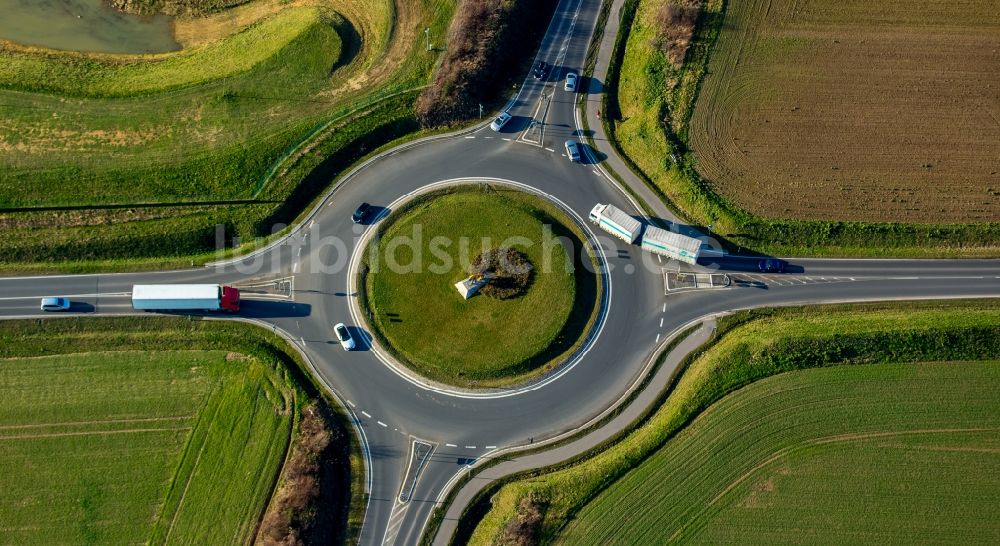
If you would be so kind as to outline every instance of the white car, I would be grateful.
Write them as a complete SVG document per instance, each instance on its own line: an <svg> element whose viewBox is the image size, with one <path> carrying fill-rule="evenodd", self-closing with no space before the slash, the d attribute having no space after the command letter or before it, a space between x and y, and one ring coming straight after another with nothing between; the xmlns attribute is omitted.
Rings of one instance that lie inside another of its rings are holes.
<svg viewBox="0 0 1000 546"><path fill-rule="evenodd" d="M564 90L568 92L575 92L577 88L578 77L576 73L570 72L566 74L566 78L564 86Z"/></svg>
<svg viewBox="0 0 1000 546"><path fill-rule="evenodd" d="M340 343L346 352L355 349L355 343L348 329L344 323L339 323L334 326L335 335Z"/></svg>
<svg viewBox="0 0 1000 546"><path fill-rule="evenodd" d="M508 123L512 116L507 112L502 112L490 125L491 129L498 132Z"/></svg>
<svg viewBox="0 0 1000 546"><path fill-rule="evenodd" d="M565 143L565 147L567 155L572 162L581 162L580 144L573 140L567 140Z"/></svg>
<svg viewBox="0 0 1000 546"><path fill-rule="evenodd" d="M70 309L71 303L68 298L60 297L45 297L41 299L40 309L43 311L66 311Z"/></svg>

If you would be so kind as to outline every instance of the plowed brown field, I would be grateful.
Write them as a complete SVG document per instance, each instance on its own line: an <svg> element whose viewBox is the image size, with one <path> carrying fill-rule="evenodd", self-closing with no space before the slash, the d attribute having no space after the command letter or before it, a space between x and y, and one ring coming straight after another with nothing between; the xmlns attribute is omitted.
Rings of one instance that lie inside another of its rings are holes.
<svg viewBox="0 0 1000 546"><path fill-rule="evenodd" d="M921 222L975 222L1000 220L1000 8L995 0L912 0L904 2L873 2L869 0L731 0L692 119L690 137L701 175L719 192L751 212L768 217L810 219Z"/></svg>

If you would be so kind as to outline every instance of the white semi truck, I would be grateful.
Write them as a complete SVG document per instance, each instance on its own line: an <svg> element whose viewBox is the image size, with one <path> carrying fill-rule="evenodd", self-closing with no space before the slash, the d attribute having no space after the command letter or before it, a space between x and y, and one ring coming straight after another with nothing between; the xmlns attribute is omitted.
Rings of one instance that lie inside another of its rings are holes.
<svg viewBox="0 0 1000 546"><path fill-rule="evenodd" d="M647 225L642 236L640 246L645 250L690 264L696 264L702 244L700 240L653 226Z"/></svg>
<svg viewBox="0 0 1000 546"><path fill-rule="evenodd" d="M607 232L615 236L624 240L630 244L634 244L639 237L641 232L642 225L639 221L612 205L608 204L607 205L597 204L590 213L589 219Z"/></svg>
<svg viewBox="0 0 1000 546"><path fill-rule="evenodd" d="M180 310L229 311L234 312L239 311L240 301L240 294L238 289L232 287L215 284L162 284L158 285L134 285L132 292L132 305L135 310L159 310L163 311Z"/></svg>
<svg viewBox="0 0 1000 546"><path fill-rule="evenodd" d="M590 220L609 233L633 245L639 241L640 247L651 252L688 263L695 264L699 256L702 244L700 240L642 223L613 205L598 204L592 210L589 216Z"/></svg>

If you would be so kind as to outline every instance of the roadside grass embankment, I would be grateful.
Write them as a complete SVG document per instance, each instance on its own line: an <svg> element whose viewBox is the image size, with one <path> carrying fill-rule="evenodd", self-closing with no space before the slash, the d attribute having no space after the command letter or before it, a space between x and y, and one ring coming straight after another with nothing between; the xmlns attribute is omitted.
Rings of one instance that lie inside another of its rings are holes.
<svg viewBox="0 0 1000 546"><path fill-rule="evenodd" d="M522 382L553 368L580 346L596 318L601 297L601 282L587 253L583 258L585 234L563 212L536 196L503 188L482 186L444 190L423 195L405 204L381 227L366 252L359 280L371 329L383 347L417 373L435 381L467 387L498 387ZM453 285L471 274L470 264L484 250L510 247L522 253L531 265L530 281L524 293L511 299L497 299L481 293L465 301Z"/></svg>
<svg viewBox="0 0 1000 546"><path fill-rule="evenodd" d="M679 375L664 394L662 405L618 443L582 462L550 471L536 470L483 493L477 503L489 503L493 506L475 529L469 544L488 544L505 536L505 528L517 528L521 508L527 513L540 510L541 517L531 527L543 543L556 539L569 520L605 489L659 450L712 404L728 394L758 380L784 372L809 368L848 364L876 365L906 362L991 360L1000 352L1000 306L994 301L848 305L747 311L720 318L714 344L688 357L678 370ZM467 513L478 511L474 503Z"/></svg>
<svg viewBox="0 0 1000 546"><path fill-rule="evenodd" d="M895 161L906 152L939 159L913 159L906 171L916 169L922 180L941 161L960 171L951 160L940 159L940 146L920 151L891 137L863 150L837 151L864 136L868 126L839 111L836 104L813 104L801 97L769 112L767 118L738 116L725 108L734 104L757 104L733 92L752 84L748 79L771 78L761 88L774 90L773 97L813 73L790 65L775 72L760 69L759 63L809 63L780 53L802 42L781 22L771 26L776 36L768 42L756 34L743 35L765 15L787 19L780 10L751 10L753 2L728 3L718 0L703 1L696 31L681 65L672 64L663 40L661 3L644 0L627 1L605 97L603 122L615 148L679 216L696 225L712 225L712 230L731 250L795 256L938 257L996 256L1000 247L1000 225L991 216L969 215L995 200L995 187L989 189L990 169L965 177L983 182L974 197L954 200L960 208L930 205L916 198L911 182L887 179L884 173L900 171L872 166L854 178L867 180L877 178L887 189L877 197L865 193L876 186L841 183L839 189L816 191L816 187L827 187L857 164L874 161ZM697 103L700 118L726 124L737 118L742 131L767 131L776 139L789 138L787 132L775 132L771 118L790 117L808 120L824 107L848 127L818 129L807 124L818 138L838 138L839 147L820 146L802 134L792 141L762 144L759 138L743 135L737 140L715 139L732 156L722 163L747 175L756 164L770 172L738 187L743 192L764 188L782 198L751 210L742 208L727 189L740 177L725 179L725 188L703 177L700 170L708 160L696 144L705 123L691 125ZM770 164L775 149L786 153L790 145L807 147L805 154L829 154L821 177L814 169L805 173L805 159L787 158L803 166ZM853 3L842 10L836 26L844 36L831 36L830 43L855 43L865 11ZM812 214L823 213L824 219L795 219L796 191L821 204ZM873 212L863 216L839 213L852 199ZM837 85L863 85L877 73L839 78ZM844 92L838 96L860 107L871 102L855 92ZM831 55L831 45L808 49L818 58ZM881 65L838 67L842 70L881 70ZM792 182L781 184L766 180L777 172ZM753 51L742 53L750 61L734 64L745 44ZM827 93L812 94L816 102L830 98ZM953 62L934 67L939 73ZM968 164L977 166L988 154ZM713 96L726 102L715 105ZM914 105L914 113L927 110ZM887 145L896 151L884 154ZM834 64L845 59L831 57Z"/></svg>
<svg viewBox="0 0 1000 546"><path fill-rule="evenodd" d="M0 469L7 492L0 504L6 540L21 544L67 542L247 543L257 534L289 450L300 453L300 420L304 408L324 408L321 397L299 368L298 356L277 337L245 324L144 317L0 322L0 383L6 405L0 415ZM285 506L280 519L298 522L297 531L321 533L331 541L345 540L357 531L357 516L347 516L352 493L361 494L361 462L343 418L329 412L330 446L312 456L322 458L309 475L325 484L325 491L294 511Z"/></svg>
<svg viewBox="0 0 1000 546"><path fill-rule="evenodd" d="M411 2L331 0L284 3L268 0L234 8L209 17L184 20L185 34L196 35L199 25L216 38L177 53L149 56L92 55L21 49L0 52L0 75L6 70L23 86L54 85L44 74L58 73L60 90L31 92L0 86L4 130L0 134L0 223L9 235L0 246L0 268L8 270L74 270L143 267L158 260L203 262L216 258L216 225L221 227L227 250L239 242L245 252L294 221L334 180L371 151L420 129L411 110L417 91L429 78L437 55L421 51L415 38L425 27L442 36L453 7L447 0ZM178 77L187 83L181 88L169 88ZM22 74L36 69L34 84ZM262 37L264 47L246 47ZM102 96L80 96L88 88Z"/></svg>

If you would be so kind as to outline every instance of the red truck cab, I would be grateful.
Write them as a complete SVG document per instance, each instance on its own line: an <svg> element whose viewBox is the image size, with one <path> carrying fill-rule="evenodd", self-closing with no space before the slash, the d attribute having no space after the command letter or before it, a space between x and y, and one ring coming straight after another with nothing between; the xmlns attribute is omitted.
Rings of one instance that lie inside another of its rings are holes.
<svg viewBox="0 0 1000 546"><path fill-rule="evenodd" d="M227 311L234 312L238 312L240 307L240 293L238 289L228 286L222 286L221 291L220 308Z"/></svg>

